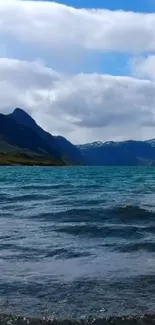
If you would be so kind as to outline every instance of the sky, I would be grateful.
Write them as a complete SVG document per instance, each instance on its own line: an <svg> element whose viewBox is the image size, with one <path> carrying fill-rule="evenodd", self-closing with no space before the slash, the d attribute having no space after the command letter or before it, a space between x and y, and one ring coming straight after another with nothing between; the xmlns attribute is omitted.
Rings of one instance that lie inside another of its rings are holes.
<svg viewBox="0 0 155 325"><path fill-rule="evenodd" d="M155 4L155 0L62 0L56 2L52 1L0 0L0 112L6 114L10 112L17 107L23 108L45 129L51 133L63 135L73 143L77 144L95 141L107 141L111 140L118 141L133 139L143 140L155 137Z"/></svg>

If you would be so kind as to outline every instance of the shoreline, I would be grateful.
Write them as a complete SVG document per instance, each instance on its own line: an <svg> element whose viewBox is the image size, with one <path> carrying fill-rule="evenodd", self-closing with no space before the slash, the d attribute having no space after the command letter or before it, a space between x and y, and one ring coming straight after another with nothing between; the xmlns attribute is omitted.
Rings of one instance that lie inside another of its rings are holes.
<svg viewBox="0 0 155 325"><path fill-rule="evenodd" d="M60 161L48 160L44 159L16 159L15 161L15 159L1 160L1 156L0 158L0 167L8 167L6 166L14 167L31 166L38 167L36 166L45 167L55 167L66 166L68 165Z"/></svg>
<svg viewBox="0 0 155 325"><path fill-rule="evenodd" d="M53 157L47 156L33 155L28 153L24 153L20 152L22 153L0 153L0 166L24 166L66 166L67 164L67 162L61 158L59 159Z"/></svg>
<svg viewBox="0 0 155 325"><path fill-rule="evenodd" d="M66 167L71 165L59 164L61 165L57 164L40 163L16 163L18 164L10 163L3 163L1 164L0 162L0 167Z"/></svg>
<svg viewBox="0 0 155 325"><path fill-rule="evenodd" d="M60 319L49 317L45 317L45 316L41 318L33 317L29 318L29 317L10 315L1 314L0 317L0 324L3 325L27 325L25 324L34 325L44 325L48 324L59 325L88 325L92 324L99 325L119 325L123 324L128 325L132 324L143 325L155 324L155 314L145 314L141 316L115 316L99 318L83 318L78 320L76 319Z"/></svg>

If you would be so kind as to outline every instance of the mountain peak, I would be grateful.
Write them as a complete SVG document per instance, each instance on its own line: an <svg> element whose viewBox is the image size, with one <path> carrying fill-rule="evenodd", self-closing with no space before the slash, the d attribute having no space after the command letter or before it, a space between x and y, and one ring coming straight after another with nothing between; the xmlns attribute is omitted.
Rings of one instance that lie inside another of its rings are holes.
<svg viewBox="0 0 155 325"><path fill-rule="evenodd" d="M27 112L20 108L15 108L15 110L10 114L8 115L12 118L15 119L17 123L22 124L23 124L29 127L32 127L37 124L36 123L35 121Z"/></svg>
<svg viewBox="0 0 155 325"><path fill-rule="evenodd" d="M34 131L42 140L46 142L46 143L50 149L54 157L58 159L62 159L75 164L83 164L83 157L80 151L76 147L65 138L61 136L54 137L49 133L42 129L29 114L22 109L20 108L16 108L9 116L17 122L17 124L23 125Z"/></svg>
<svg viewBox="0 0 155 325"><path fill-rule="evenodd" d="M31 117L27 112L20 108L15 108L14 111L9 115L16 115L14 114L18 115L16 114L20 115L18 114L28 116L31 118Z"/></svg>

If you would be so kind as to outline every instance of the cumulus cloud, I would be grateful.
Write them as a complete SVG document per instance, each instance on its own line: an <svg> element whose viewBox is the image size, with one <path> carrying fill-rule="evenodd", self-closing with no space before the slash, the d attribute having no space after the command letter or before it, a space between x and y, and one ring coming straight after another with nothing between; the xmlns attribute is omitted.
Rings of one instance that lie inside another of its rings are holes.
<svg viewBox="0 0 155 325"><path fill-rule="evenodd" d="M119 11L84 9L77 9L53 2L9 0L0 2L0 108L0 112L7 113L17 106L23 108L35 118L40 125L52 133L64 135L74 143L81 143L96 140L120 140L132 138L137 139L151 138L155 136L155 68L155 54L144 58L144 52L155 51L155 39L154 35L155 25L155 14L147 14ZM133 77L114 76L95 73L89 74L80 73L72 75L53 70L50 66L55 66L58 71L70 71L69 65L77 65L80 57L88 59L87 54L91 55L112 52L139 52L142 57L134 59L130 63ZM48 56L48 65L40 60L31 60L29 53L34 53L33 57L44 58ZM53 65L52 58L58 63Z"/></svg>
<svg viewBox="0 0 155 325"><path fill-rule="evenodd" d="M155 83L150 80L143 80L127 77L117 77L108 75L90 74L65 75L59 74L47 67L41 62L29 62L4 58L0 60L0 111L5 113L9 112L17 106L25 109L44 127L53 134L59 133L67 137L75 143L89 141L97 139L101 140L135 138L148 138L154 136L155 116Z"/></svg>
<svg viewBox="0 0 155 325"><path fill-rule="evenodd" d="M131 70L133 75L138 77L141 78L148 78L152 80L155 80L155 55L149 55L146 57L137 57L130 60L130 64Z"/></svg>
<svg viewBox="0 0 155 325"><path fill-rule="evenodd" d="M19 1L15 0L14 2L10 1L4 1L0 2L0 36L11 37L23 43L31 44L31 46L39 45L52 50L52 51L64 49L68 52L71 51L75 52L78 50L91 50L135 52L155 51L155 38L154 34L155 26L155 14L146 14L130 12L117 11L82 9L77 9L52 2Z"/></svg>

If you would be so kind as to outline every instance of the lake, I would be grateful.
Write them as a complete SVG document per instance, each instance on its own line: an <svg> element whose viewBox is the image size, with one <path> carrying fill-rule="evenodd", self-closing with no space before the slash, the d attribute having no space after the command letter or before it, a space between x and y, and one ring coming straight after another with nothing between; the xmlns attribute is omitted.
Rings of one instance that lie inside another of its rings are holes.
<svg viewBox="0 0 155 325"><path fill-rule="evenodd" d="M155 308L155 169L147 167L58 167L53 168L29 167L0 167L0 309L1 313L9 313L32 316L43 316L58 317L62 319L71 318L99 317L129 315L140 315L146 313L153 313Z"/></svg>

